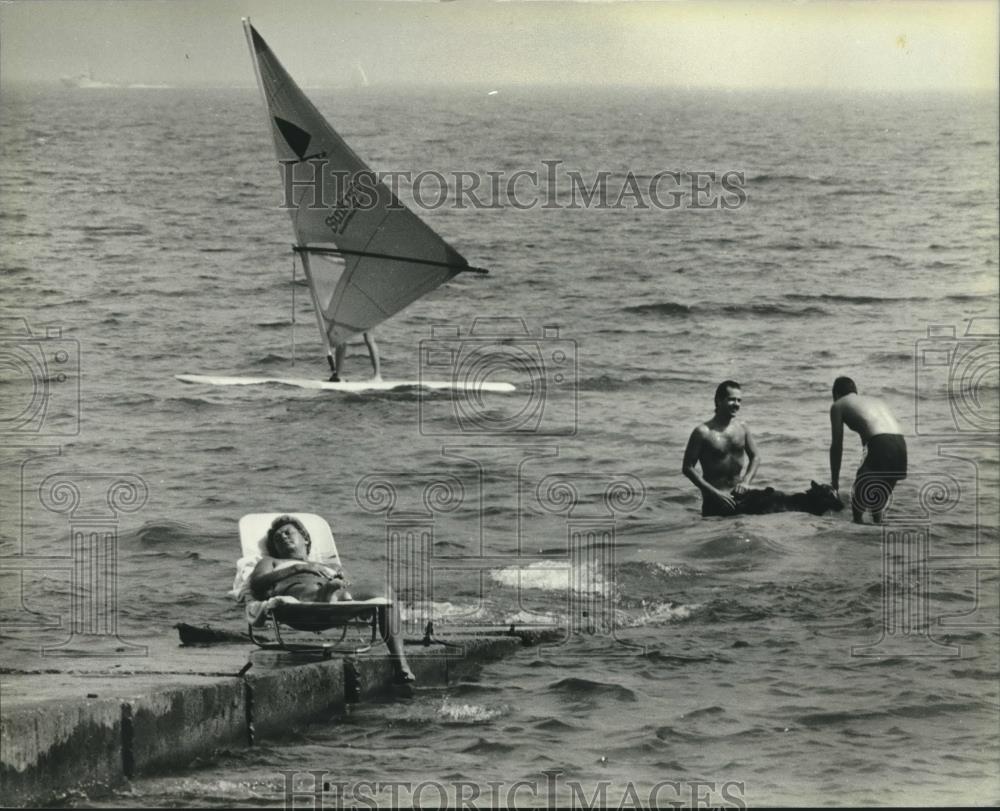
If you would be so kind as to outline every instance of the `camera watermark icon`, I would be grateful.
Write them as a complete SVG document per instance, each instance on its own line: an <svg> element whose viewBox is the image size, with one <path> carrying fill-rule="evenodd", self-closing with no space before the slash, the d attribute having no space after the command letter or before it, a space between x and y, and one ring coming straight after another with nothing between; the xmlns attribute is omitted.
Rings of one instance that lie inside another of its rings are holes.
<svg viewBox="0 0 1000 811"><path fill-rule="evenodd" d="M432 436L515 434L542 436L574 436L578 428L577 347L575 340L560 337L558 326L543 326L540 335L532 336L522 318L478 318L465 335L459 326L442 324L433 326L430 338L421 340L419 348L419 380L424 381L448 381L452 386L444 392L421 388L419 403L419 425L422 434ZM513 391L506 388L506 384L513 384Z"/></svg>
<svg viewBox="0 0 1000 811"><path fill-rule="evenodd" d="M80 352L78 341L63 337L61 327L47 327L43 332L35 333L24 318L0 319L0 377L4 385L0 386L0 435L71 436L79 434L80 420Z"/></svg>
<svg viewBox="0 0 1000 811"><path fill-rule="evenodd" d="M951 435L962 433L1000 434L1000 318L977 317L969 321L962 336L954 325L929 325L926 337L917 341L915 348L915 401L916 431L918 435Z"/></svg>
<svg viewBox="0 0 1000 811"><path fill-rule="evenodd" d="M996 629L999 592L995 574L1000 568L1000 555L985 528L997 526L996 471L1000 456L1000 319L991 316L971 318L963 331L953 325L928 325L926 336L915 343L915 399L916 434L926 441L937 441L938 461L957 460L972 466L976 474L973 488L962 482L968 479L941 472L918 487L919 507L908 509L895 507L883 530L882 633L877 643L852 647L854 656L962 656L961 649L936 635L960 629ZM962 588L972 597L968 611L932 617L931 577L957 578L968 577ZM949 513L951 522L976 534L971 554L960 548L958 554L932 548L932 517ZM869 494L875 502L887 496L875 481Z"/></svg>

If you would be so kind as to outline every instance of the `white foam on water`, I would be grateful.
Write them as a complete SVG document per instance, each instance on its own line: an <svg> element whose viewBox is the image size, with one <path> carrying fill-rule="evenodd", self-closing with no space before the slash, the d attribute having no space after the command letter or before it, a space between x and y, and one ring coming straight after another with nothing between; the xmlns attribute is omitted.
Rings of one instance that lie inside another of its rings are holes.
<svg viewBox="0 0 1000 811"><path fill-rule="evenodd" d="M546 625L561 626L565 621L565 615L548 612L543 612L533 611L526 609L521 609L520 611L506 616L505 623L512 623L516 625Z"/></svg>
<svg viewBox="0 0 1000 811"><path fill-rule="evenodd" d="M504 710L499 707L489 707L473 704L453 703L446 697L438 710L438 715L446 720L454 722L468 722L472 723L490 721L504 714Z"/></svg>
<svg viewBox="0 0 1000 811"><path fill-rule="evenodd" d="M491 613L485 604L479 603L455 603L448 601L433 601L415 604L407 604L400 607L401 620L410 621L424 617L432 617L435 621L442 620L460 620L466 624L492 622L496 619L495 612Z"/></svg>
<svg viewBox="0 0 1000 811"><path fill-rule="evenodd" d="M489 577L497 583L513 588L530 589L545 591L565 591L569 589L576 593L595 594L605 596L609 594L612 589L599 567L592 565L574 565L560 561L545 560L532 563L526 566L512 567L490 570Z"/></svg>
<svg viewBox="0 0 1000 811"><path fill-rule="evenodd" d="M681 604L668 602L651 606L644 604L642 608L642 613L638 615L621 612L616 612L616 621L620 627L642 627L648 625L653 625L664 622L682 621L690 619L693 613L700 608L702 604Z"/></svg>

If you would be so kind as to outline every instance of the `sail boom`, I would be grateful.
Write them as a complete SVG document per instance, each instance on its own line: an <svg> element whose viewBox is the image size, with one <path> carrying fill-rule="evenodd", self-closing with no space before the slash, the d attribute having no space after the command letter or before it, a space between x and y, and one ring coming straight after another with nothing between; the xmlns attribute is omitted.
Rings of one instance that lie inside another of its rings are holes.
<svg viewBox="0 0 1000 811"><path fill-rule="evenodd" d="M413 257L400 256L368 251L358 251L347 249L311 246L294 245L293 250L302 254L310 253L328 255L343 255L369 257L401 262L449 268L459 272L472 272L480 274L488 274L490 270L465 264L463 265Z"/></svg>

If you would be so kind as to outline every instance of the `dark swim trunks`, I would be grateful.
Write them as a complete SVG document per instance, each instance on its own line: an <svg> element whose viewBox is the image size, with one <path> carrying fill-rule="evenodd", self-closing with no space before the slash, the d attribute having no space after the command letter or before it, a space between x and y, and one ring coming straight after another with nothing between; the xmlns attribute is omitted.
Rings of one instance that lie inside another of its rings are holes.
<svg viewBox="0 0 1000 811"><path fill-rule="evenodd" d="M907 477L907 450L904 436L896 434L878 434L868 440L865 458L858 470L853 490L852 505L855 511L865 511L880 512L884 509L897 482Z"/></svg>
<svg viewBox="0 0 1000 811"><path fill-rule="evenodd" d="M867 444L867 452L859 471L859 475L863 472L867 474L877 475L888 480L898 481L907 478L907 449L904 436L896 434L880 434L871 437Z"/></svg>
<svg viewBox="0 0 1000 811"><path fill-rule="evenodd" d="M290 596L304 602L329 602L332 594L344 586L342 580L331 580L315 572L306 572L295 573L283 578L272 587L270 596Z"/></svg>

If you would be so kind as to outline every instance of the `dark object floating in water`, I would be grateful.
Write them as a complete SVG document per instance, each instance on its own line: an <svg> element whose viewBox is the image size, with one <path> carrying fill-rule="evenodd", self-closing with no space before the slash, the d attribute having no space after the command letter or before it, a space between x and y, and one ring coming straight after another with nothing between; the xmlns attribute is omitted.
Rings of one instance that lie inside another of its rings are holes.
<svg viewBox="0 0 1000 811"><path fill-rule="evenodd" d="M841 511L844 505L830 485L822 484L812 481L809 491L789 494L771 488L750 490L736 496L736 514L746 514L755 515L791 511L807 512L816 515L822 515L830 511Z"/></svg>
<svg viewBox="0 0 1000 811"><path fill-rule="evenodd" d="M198 627L185 623L179 623L174 626L178 631L182 645L204 645L238 643L250 642L249 636L245 634L206 626Z"/></svg>

